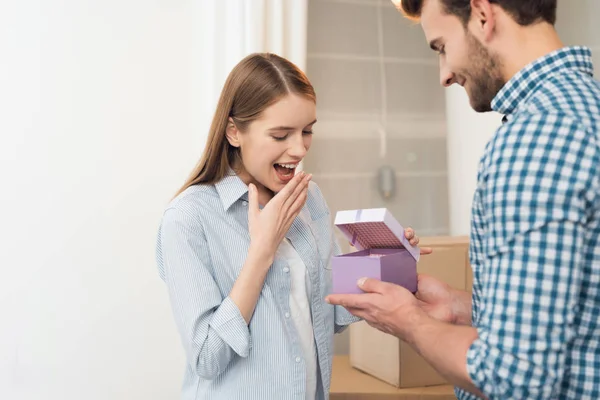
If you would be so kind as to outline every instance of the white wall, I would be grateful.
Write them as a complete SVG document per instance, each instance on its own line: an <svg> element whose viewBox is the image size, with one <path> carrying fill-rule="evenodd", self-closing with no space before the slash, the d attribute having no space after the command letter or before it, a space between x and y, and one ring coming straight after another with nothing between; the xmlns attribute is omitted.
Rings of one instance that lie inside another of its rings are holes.
<svg viewBox="0 0 600 400"><path fill-rule="evenodd" d="M485 146L501 123L502 115L495 112L483 113L477 113L470 106L468 98L464 89L456 84L446 90L447 145L449 207L450 211L450 235L468 235L470 231L471 207L477 179L477 173L479 162L484 152Z"/></svg>
<svg viewBox="0 0 600 400"><path fill-rule="evenodd" d="M192 167L203 148L208 117L198 79L203 62L193 20L199 15L192 0L4 0L0 6L0 287L0 399L94 400L173 399L178 397L184 362L164 287L157 276L154 260L154 241L162 209Z"/></svg>

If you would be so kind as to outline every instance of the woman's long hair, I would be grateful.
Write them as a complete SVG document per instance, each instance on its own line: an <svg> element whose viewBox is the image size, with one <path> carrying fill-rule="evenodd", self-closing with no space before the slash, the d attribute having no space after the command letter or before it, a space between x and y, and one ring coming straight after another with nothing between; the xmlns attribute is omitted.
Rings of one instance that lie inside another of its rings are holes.
<svg viewBox="0 0 600 400"><path fill-rule="evenodd" d="M209 132L205 150L202 157L185 183L177 193L177 195L191 186L198 184L213 184L221 180L228 172L230 167L234 167L234 162L239 156L239 149L230 145L226 137L226 129L229 119L232 119L237 129L242 132L246 131L250 123L260 117L264 110L286 95L292 93L297 94L316 102L316 96L313 88L307 77L299 68L289 61L277 55L268 53L255 53L246 57L236 65L229 75L222 90Z"/></svg>

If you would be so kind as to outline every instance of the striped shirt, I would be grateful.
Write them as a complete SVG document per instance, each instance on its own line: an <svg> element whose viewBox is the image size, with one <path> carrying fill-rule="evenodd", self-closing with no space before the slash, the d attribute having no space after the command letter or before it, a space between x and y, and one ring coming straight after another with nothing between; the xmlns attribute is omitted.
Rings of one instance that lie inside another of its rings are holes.
<svg viewBox="0 0 600 400"><path fill-rule="evenodd" d="M301 258L287 239L284 239L279 247L278 251L288 264L290 271L290 296L289 300L291 317L298 332L305 362L307 383L306 384L306 400L314 400L316 393L316 380L317 376L316 363L316 353L309 299L312 288L310 286L310 281L307 270Z"/></svg>
<svg viewBox="0 0 600 400"><path fill-rule="evenodd" d="M291 271L287 260L277 254L268 273L251 321L247 326L239 310L228 295L245 261L249 247L247 186L233 173L214 185L198 185L190 187L172 201L165 211L159 231L156 251L159 274L166 284L175 320L187 359L181 399L186 400L200 399L223 400L305 399L307 378L301 338L291 316L290 303ZM307 202L286 236L305 264L310 281L310 306L317 357L317 399L328 399L333 353L333 335L357 319L341 307L327 304L324 299L331 289L330 259L340 251L334 237L330 212L317 184L310 182Z"/></svg>
<svg viewBox="0 0 600 400"><path fill-rule="evenodd" d="M507 117L488 145L481 162L473 205L470 256L474 274L472 320L479 336L467 352L467 370L474 384L490 399L600 399L600 83L594 80L590 49L582 47L567 47L551 53L528 65L509 81L493 100L492 108ZM474 399L458 388L456 393L460 399Z"/></svg>

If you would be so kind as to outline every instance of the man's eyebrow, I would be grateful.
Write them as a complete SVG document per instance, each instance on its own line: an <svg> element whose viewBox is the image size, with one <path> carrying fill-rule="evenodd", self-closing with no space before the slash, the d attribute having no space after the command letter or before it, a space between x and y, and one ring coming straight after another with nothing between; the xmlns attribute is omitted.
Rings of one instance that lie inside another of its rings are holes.
<svg viewBox="0 0 600 400"><path fill-rule="evenodd" d="M437 37L439 38L434 39L431 41L429 43L430 48L435 51L439 51L441 47L441 43L442 41L441 37Z"/></svg>

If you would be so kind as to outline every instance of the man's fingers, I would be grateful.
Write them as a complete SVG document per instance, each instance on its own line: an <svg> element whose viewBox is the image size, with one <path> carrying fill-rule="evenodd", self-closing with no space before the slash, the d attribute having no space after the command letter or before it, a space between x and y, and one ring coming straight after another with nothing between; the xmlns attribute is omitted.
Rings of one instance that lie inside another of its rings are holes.
<svg viewBox="0 0 600 400"><path fill-rule="evenodd" d="M326 297L326 301L330 304L343 306L348 309L365 309L373 304L373 295L363 294L333 294Z"/></svg>
<svg viewBox="0 0 600 400"><path fill-rule="evenodd" d="M375 293L382 294L388 291L397 286L393 284L381 281L377 279L371 278L360 278L357 283L358 287L365 292L370 293Z"/></svg>

